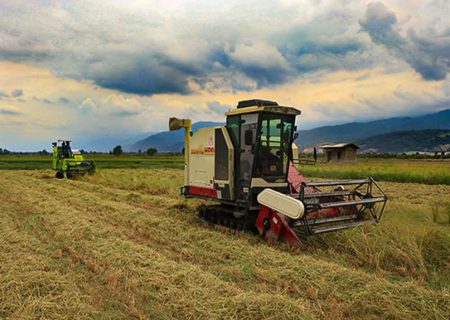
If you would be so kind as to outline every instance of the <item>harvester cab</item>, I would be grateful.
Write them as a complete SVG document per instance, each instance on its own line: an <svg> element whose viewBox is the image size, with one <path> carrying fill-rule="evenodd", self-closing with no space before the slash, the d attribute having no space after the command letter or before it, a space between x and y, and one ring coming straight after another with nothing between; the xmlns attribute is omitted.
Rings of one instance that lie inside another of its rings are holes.
<svg viewBox="0 0 450 320"><path fill-rule="evenodd" d="M86 161L80 151L76 150L72 150L70 144L71 140L60 140L52 143L53 155L53 169L56 170L56 177L60 179L65 178L70 178L76 175L91 174L95 172L96 166L94 161Z"/></svg>
<svg viewBox="0 0 450 320"><path fill-rule="evenodd" d="M257 230L264 239L271 240L279 240L295 245L301 245L308 236L335 231L379 221L385 208L387 197L373 178L332 182L308 182L298 167L298 150L293 140L297 137L295 119L301 112L296 108L281 106L272 101L253 99L238 102L237 108L226 113L227 120L225 126L202 128L193 134L190 119L171 118L169 122L170 131L185 128L185 182L181 190L182 195L189 198L195 197L216 201L215 205L203 206L200 210L201 217L212 223L221 224L232 228Z"/></svg>

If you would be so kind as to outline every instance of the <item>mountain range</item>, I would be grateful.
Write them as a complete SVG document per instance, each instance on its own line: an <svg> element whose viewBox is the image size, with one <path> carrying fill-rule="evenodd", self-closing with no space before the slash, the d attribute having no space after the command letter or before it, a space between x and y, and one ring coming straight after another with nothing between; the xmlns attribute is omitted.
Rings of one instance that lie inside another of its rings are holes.
<svg viewBox="0 0 450 320"><path fill-rule="evenodd" d="M445 152L450 151L450 130L443 130L430 129L426 130L400 131L379 135L356 141L356 145L364 152L391 153L425 152Z"/></svg>
<svg viewBox="0 0 450 320"><path fill-rule="evenodd" d="M434 129L442 129L440 130L450 129L450 108L439 112L415 117L401 117L391 118L366 122L354 122L340 125L319 127L311 130L300 131L299 137L295 142L301 147L311 147L326 142L330 143L337 142L355 142L362 139L381 135L394 132L419 130Z"/></svg>
<svg viewBox="0 0 450 320"><path fill-rule="evenodd" d="M302 149L326 143L353 142L360 146L361 150L376 150L380 152L396 153L410 151L423 151L434 150L440 146L448 143L446 133L450 128L450 108L439 112L413 117L398 117L365 122L355 122L339 125L318 127L310 130L300 130L299 138L294 142ZM180 152L184 145L184 134L182 129L178 131L167 131L154 134L125 147L125 150L137 152L146 150L151 146L162 152ZM194 132L200 128L212 126L219 126L225 124L216 122L198 122L192 125Z"/></svg>
<svg viewBox="0 0 450 320"><path fill-rule="evenodd" d="M176 131L166 131L151 135L144 139L138 141L130 145L124 147L126 151L138 152L139 150L144 151L151 147L156 148L160 152L181 152L184 146L184 130L180 130ZM198 122L193 124L192 129L194 133L201 128L215 126L223 126L225 123L213 122Z"/></svg>

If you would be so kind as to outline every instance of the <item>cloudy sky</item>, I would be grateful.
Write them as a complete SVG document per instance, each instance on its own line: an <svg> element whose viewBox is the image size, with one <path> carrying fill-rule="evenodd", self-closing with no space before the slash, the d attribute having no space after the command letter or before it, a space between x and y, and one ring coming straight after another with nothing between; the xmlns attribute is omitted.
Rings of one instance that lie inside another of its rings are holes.
<svg viewBox="0 0 450 320"><path fill-rule="evenodd" d="M256 97L275 100L282 104L295 106L303 111L298 125L304 129L322 125L434 112L450 107L450 0L402 0L366 1L362 0L196 1L102 1L0 0L0 147L16 150L49 149L51 141L60 137L73 139L76 146L89 148L91 141L121 141L167 129L168 116L189 117L194 120L223 121L223 113L235 105L238 100Z"/></svg>

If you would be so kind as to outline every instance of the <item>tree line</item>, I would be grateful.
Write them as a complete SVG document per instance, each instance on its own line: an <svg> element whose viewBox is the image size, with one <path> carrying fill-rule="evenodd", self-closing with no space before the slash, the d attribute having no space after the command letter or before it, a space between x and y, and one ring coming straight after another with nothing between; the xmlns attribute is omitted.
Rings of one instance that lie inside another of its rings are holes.
<svg viewBox="0 0 450 320"><path fill-rule="evenodd" d="M124 153L123 149L121 145L118 145L114 147L109 153L114 155L117 156L118 156ZM150 147L145 152L145 154L149 156L153 156L157 154L158 152L156 148ZM142 150L140 149L139 148L138 154L142 154Z"/></svg>
<svg viewBox="0 0 450 320"><path fill-rule="evenodd" d="M21 152L11 151L5 148L0 148L0 155L10 155L8 154L15 155L49 155L52 154L45 149L35 152ZM83 149L79 150L81 154L109 154L118 156L124 153L123 149L121 145L116 145L111 151L107 152L87 151ZM149 147L144 153L149 156L153 156L157 154L158 154L158 150L155 148ZM143 154L142 150L138 150L138 154ZM176 153L168 153L171 154L178 154Z"/></svg>

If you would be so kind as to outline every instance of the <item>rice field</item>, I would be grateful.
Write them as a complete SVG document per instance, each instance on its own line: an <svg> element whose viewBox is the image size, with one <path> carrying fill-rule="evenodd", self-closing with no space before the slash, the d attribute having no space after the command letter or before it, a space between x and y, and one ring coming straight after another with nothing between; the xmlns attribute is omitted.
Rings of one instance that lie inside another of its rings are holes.
<svg viewBox="0 0 450 320"><path fill-rule="evenodd" d="M168 155L164 154L152 156L151 157L137 154L126 154L119 156L104 154L98 154L94 155L86 155L84 156L86 160L94 160L98 168L184 168L184 157L180 155ZM0 155L0 169L46 169L51 168L52 162L52 155L21 155L13 154L11 155Z"/></svg>
<svg viewBox="0 0 450 320"><path fill-rule="evenodd" d="M325 164L321 163L314 166L303 166L302 171L308 176L327 178L344 179L356 179L371 176L378 180L398 182L414 182L428 184L443 184L450 185L450 159L393 159L371 158L360 158L354 163Z"/></svg>
<svg viewBox="0 0 450 320"><path fill-rule="evenodd" d="M356 163L338 164L324 164L319 161L316 165L304 165L300 168L306 176L337 179L352 179L363 178L371 176L378 180L397 182L413 182L427 184L441 184L450 185L450 159L394 159L366 158L360 157ZM102 155L86 155L85 158L96 162L98 168L147 168L151 169L162 168L183 168L184 158L182 155L173 155L159 154L151 157L137 154L126 154L119 156L100 154ZM0 155L0 169L47 169L51 167L52 155Z"/></svg>
<svg viewBox="0 0 450 320"><path fill-rule="evenodd" d="M409 183L380 182L391 198L382 223L311 239L305 249L292 249L281 244L269 245L253 234L209 226L200 220L196 213L200 201L184 199L178 196L177 187L182 184L182 170L169 168L149 169L101 169L94 175L71 180L57 180L51 170L0 170L0 319L362 319L450 319L450 186Z"/></svg>

